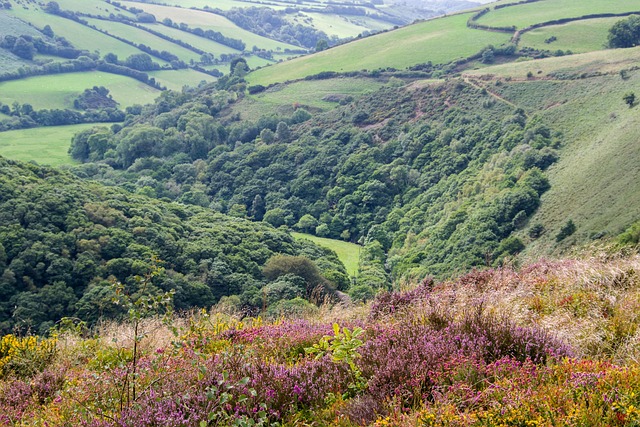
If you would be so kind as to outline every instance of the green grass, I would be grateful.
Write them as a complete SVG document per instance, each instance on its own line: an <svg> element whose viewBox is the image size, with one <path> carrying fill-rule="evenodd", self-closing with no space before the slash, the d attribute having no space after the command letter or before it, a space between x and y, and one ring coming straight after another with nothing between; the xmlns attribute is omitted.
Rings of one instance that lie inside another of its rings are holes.
<svg viewBox="0 0 640 427"><path fill-rule="evenodd" d="M22 104L29 103L36 109L53 108L73 108L73 100L86 89L95 86L103 86L110 90L114 100L118 101L122 108L135 104L151 103L159 95L160 91L128 77L101 72L83 72L32 77L24 79L4 82L0 83L0 102L11 105L15 100Z"/></svg>
<svg viewBox="0 0 640 427"><path fill-rule="evenodd" d="M292 105L297 104L327 110L337 106L335 102L322 101L322 97L332 94L349 95L356 97L368 92L372 92L380 88L383 83L373 79L339 78L316 81L301 81L286 85L278 85L264 92L254 95L247 95L241 102L234 106L234 111L239 112L242 117L248 118L256 116L265 111L275 111L281 107L291 108Z"/></svg>
<svg viewBox="0 0 640 427"><path fill-rule="evenodd" d="M335 14L328 14L308 12L302 12L300 16L296 15L288 18L289 21L296 24L311 26L330 35L335 35L340 38L355 37L362 32L371 29L350 20L352 17L342 16ZM391 23L386 26L379 29L390 28Z"/></svg>
<svg viewBox="0 0 640 427"><path fill-rule="evenodd" d="M195 87L197 87L202 80L209 82L215 81L216 79L209 75L190 69L184 69L182 70L165 70L149 72L147 73L152 76L161 84L172 90L181 90L184 85Z"/></svg>
<svg viewBox="0 0 640 427"><path fill-rule="evenodd" d="M13 160L30 161L35 161L41 164L45 164L55 166L70 164L74 163L67 153L72 138L74 134L88 128L95 126L97 124L82 124L77 125L35 128L3 132L0 132L0 155Z"/></svg>
<svg viewBox="0 0 640 427"><path fill-rule="evenodd" d="M243 1L229 0L215 0L214 5L211 0L157 0L153 3L168 5L173 6L179 6L185 8L189 8L193 7L195 8L204 9L205 6L218 8L224 10L228 10L235 7L248 7L247 2Z"/></svg>
<svg viewBox="0 0 640 427"><path fill-rule="evenodd" d="M242 40L246 44L248 51L255 45L261 48L269 50L283 49L299 49L299 47L269 39L250 32L241 28L223 16L215 14L197 10L152 4L148 4L126 1L120 2L129 7L133 6L144 10L154 15L156 19L161 21L166 18L170 18L174 23L186 23L192 28L198 27L204 29L209 29L220 32L225 36Z"/></svg>
<svg viewBox="0 0 640 427"><path fill-rule="evenodd" d="M199 61L200 55L176 44L145 31L123 23L93 19L87 19L88 22L98 28L106 31L111 34L117 35L122 38L135 42L137 44L143 44L158 51L166 51L175 55L181 60L187 63L191 60Z"/></svg>
<svg viewBox="0 0 640 427"><path fill-rule="evenodd" d="M392 67L400 69L413 65L430 61L436 64L449 62L455 59L467 57L478 52L489 44L499 45L509 40L509 35L501 33L473 30L465 27L469 14L461 14L423 22L349 43L311 55L295 59L284 64L278 64L252 72L248 77L249 83L267 85L271 83L297 79L324 71L336 71L341 72Z"/></svg>
<svg viewBox="0 0 640 427"><path fill-rule="evenodd" d="M552 188L542 196L542 204L528 224L543 223L548 230L541 238L531 243L528 248L529 255L533 257L546 253L551 249L560 250L573 241L588 242L595 236L602 235L614 236L640 217L640 194L637 190L640 179L640 146L637 142L637 130L640 126L639 106L629 109L621 97L628 92L640 93L640 71L627 71L628 79L623 79L618 72L636 66L640 58L640 48L633 48L594 52L578 55L497 66L467 74L472 75L491 75L512 78L498 86L491 82L489 88L531 115L536 115L553 130L562 134L561 160L547 172ZM567 219L573 219L578 231L562 245L556 245L555 236ZM569 73L609 73L601 76L581 78L573 80L548 80L548 74L554 71ZM543 79L526 80L526 74L529 70Z"/></svg>
<svg viewBox="0 0 640 427"><path fill-rule="evenodd" d="M238 54L240 51L206 38L197 36L188 32L158 24L145 24L144 27L166 35L170 37L187 43L197 48L213 54L217 57L221 54Z"/></svg>
<svg viewBox="0 0 640 427"><path fill-rule="evenodd" d="M23 21L11 15L9 15L7 11L0 9L0 38L9 35L15 36L22 35L27 35L44 38L44 35Z"/></svg>
<svg viewBox="0 0 640 427"><path fill-rule="evenodd" d="M302 233L292 232L292 236L297 239L308 239L320 246L328 248L336 252L337 256L344 265L347 271L350 276L357 276L359 268L359 259L361 247L359 245L339 240L324 238Z"/></svg>
<svg viewBox="0 0 640 427"><path fill-rule="evenodd" d="M479 19L477 23L498 27L515 26L520 29L536 23L565 18L572 18L586 15L604 13L622 13L634 11L640 11L640 0L543 0L538 2L524 4L490 11Z"/></svg>
<svg viewBox="0 0 640 427"><path fill-rule="evenodd" d="M66 10L89 14L93 15L108 16L111 14L120 14L134 18L134 14L114 6L103 0L56 0L62 10ZM45 5L48 2L44 2Z"/></svg>
<svg viewBox="0 0 640 427"><path fill-rule="evenodd" d="M138 54L143 52L138 49L73 21L53 15L47 14L32 4L29 4L29 10L25 10L20 7L13 8L10 13L28 22L32 23L35 27L42 28L46 25L50 25L56 35L63 37L72 43L75 48L87 50L91 52L99 52L102 56L110 52L115 54L122 59L134 54Z"/></svg>
<svg viewBox="0 0 640 427"><path fill-rule="evenodd" d="M542 50L549 50L554 51L559 49L565 51L570 50L574 53L581 53L604 49L606 47L608 32L612 25L622 18L601 18L576 21L561 25L548 26L532 30L523 34L520 43L520 47L529 47ZM544 42L553 36L558 39L550 44Z"/></svg>
<svg viewBox="0 0 640 427"><path fill-rule="evenodd" d="M0 73L8 72L12 72L17 70L22 67L29 65L27 61L23 60L15 55L11 52L0 47Z"/></svg>
<svg viewBox="0 0 640 427"><path fill-rule="evenodd" d="M490 75L520 79L525 79L530 71L536 78L549 77L550 73L560 72L569 73L614 73L623 68L629 68L635 66L640 59L640 48L631 48L629 49L613 49L591 52L582 54L548 58L534 61L515 62L492 66L479 70L465 72L465 75L475 76Z"/></svg>

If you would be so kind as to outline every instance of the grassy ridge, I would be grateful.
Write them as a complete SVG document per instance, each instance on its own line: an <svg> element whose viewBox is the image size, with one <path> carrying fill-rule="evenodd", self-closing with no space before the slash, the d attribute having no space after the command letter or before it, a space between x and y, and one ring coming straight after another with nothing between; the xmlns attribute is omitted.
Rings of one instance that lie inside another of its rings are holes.
<svg viewBox="0 0 640 427"><path fill-rule="evenodd" d="M215 78L209 75L190 69L185 69L181 70L165 70L148 72L148 74L156 79L156 81L170 89L180 91L185 84L192 87L196 87L203 81L211 82L215 80Z"/></svg>
<svg viewBox="0 0 640 427"><path fill-rule="evenodd" d="M127 40L131 40L138 44L143 44L159 51L167 51L175 55L181 60L189 63L190 60L199 61L200 55L190 50L150 33L132 26L121 23L96 19L86 19L89 23L112 34L116 34L121 37Z"/></svg>
<svg viewBox="0 0 640 427"><path fill-rule="evenodd" d="M329 102L322 99L328 95L349 95L356 97L367 92L373 92L381 87L382 83L372 79L341 78L316 81L302 81L287 85L276 86L256 95L249 95L240 103L234 105L234 111L239 112L243 118L254 117L265 111L275 111L282 107L290 110L294 104L327 110L336 106L336 102Z"/></svg>
<svg viewBox="0 0 640 427"><path fill-rule="evenodd" d="M491 11L478 19L478 23L496 27L516 26L518 28L523 28L533 24L564 18L571 18L594 14L607 13L623 13L635 11L640 11L640 0L583 0L579 1L571 0L544 0L536 2L523 4Z"/></svg>
<svg viewBox="0 0 640 427"><path fill-rule="evenodd" d="M298 79L324 71L334 71L341 72L392 67L400 69L413 65L430 61L435 64L450 62L455 59L471 56L490 44L498 45L509 40L509 35L501 33L473 30L465 27L469 14L462 14L431 20L411 25L392 31L359 40L308 56L295 59L284 64L279 64L253 72L247 77L251 84L261 84L266 85L277 82Z"/></svg>
<svg viewBox="0 0 640 427"><path fill-rule="evenodd" d="M593 19L570 22L566 24L543 27L524 33L521 38L519 45L522 47L529 47L542 50L570 50L574 53L581 53L600 50L606 47L608 31L614 23L620 20L620 18L603 18L599 19ZM558 39L549 44L544 41L554 36Z"/></svg>
<svg viewBox="0 0 640 427"><path fill-rule="evenodd" d="M63 37L71 41L76 48L83 49L93 52L97 50L103 55L110 52L123 59L131 55L143 52L134 47L75 22L58 16L47 14L31 5L31 9L27 10L20 8L14 8L9 12L20 18L30 23L38 28L42 28L46 25L50 25L56 35ZM165 63L159 60L156 62Z"/></svg>
<svg viewBox="0 0 640 427"><path fill-rule="evenodd" d="M628 70L626 79L621 78L618 71L635 65L640 55L640 49L634 48L589 53L570 57L551 58L540 61L495 66L484 71L504 77L512 77L511 82L505 82L500 86L488 87L502 97L540 118L556 131L562 132L564 144L559 162L549 170L551 188L543 197L541 206L529 224L543 223L548 230L541 238L533 242L530 249L532 255L565 248L569 243L589 241L595 237L616 235L640 217L640 197L637 191L637 183L640 179L640 167L637 163L640 153L634 131L640 124L636 108L630 109L621 98L628 92L640 93L640 72ZM558 246L555 240L556 233L569 218L577 225L577 233ZM567 76L594 73L610 73L605 75L561 81L550 79L554 72ZM527 72L532 72L540 80L526 79ZM481 75L483 71L477 71L472 74Z"/></svg>
<svg viewBox="0 0 640 427"><path fill-rule="evenodd" d="M41 128L26 129L4 132L0 132L0 155L9 159L25 161L35 161L41 164L55 166L73 164L74 162L67 153L72 138L74 134L88 128L95 126L94 124L83 124L79 125L61 126Z"/></svg>
<svg viewBox="0 0 640 427"><path fill-rule="evenodd" d="M302 233L292 232L292 236L297 239L308 239L320 246L328 248L334 251L340 260L344 265L347 271L350 276L357 276L359 268L359 261L361 246L359 245L339 240L324 238Z"/></svg>
<svg viewBox="0 0 640 427"><path fill-rule="evenodd" d="M113 98L119 103L122 108L135 104L150 103L157 97L160 91L129 77L101 72L84 72L32 77L23 79L4 82L0 83L0 102L11 105L14 101L21 103L30 103L35 109L54 108L73 108L73 100L86 89L95 86L103 86L110 90Z"/></svg>
<svg viewBox="0 0 640 427"><path fill-rule="evenodd" d="M135 7L140 8L154 15L159 21L168 18L177 23L185 23L192 27L198 27L204 29L209 29L220 32L225 36L243 40L249 50L254 44L260 48L272 50L281 49L299 49L299 47L285 43L279 42L250 32L241 28L223 16L197 10L166 6L151 4L146 4L127 1L121 2L129 7Z"/></svg>

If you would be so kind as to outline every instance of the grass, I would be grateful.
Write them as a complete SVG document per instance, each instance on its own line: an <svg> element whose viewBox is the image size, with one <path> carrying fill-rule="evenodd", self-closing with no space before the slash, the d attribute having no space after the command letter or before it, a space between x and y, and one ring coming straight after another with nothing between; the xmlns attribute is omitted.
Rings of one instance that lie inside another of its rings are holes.
<svg viewBox="0 0 640 427"><path fill-rule="evenodd" d="M339 240L324 238L302 233L292 232L292 236L297 239L307 239L319 245L330 249L336 252L340 260L344 265L347 271L350 276L357 276L359 268L359 259L361 247L359 245Z"/></svg>
<svg viewBox="0 0 640 427"><path fill-rule="evenodd" d="M586 54L490 67L470 74L490 74L514 78L498 86L489 83L491 89L531 114L536 115L553 130L562 134L561 160L547 172L552 188L543 195L541 206L528 224L544 223L547 231L541 238L532 242L527 249L532 257L550 251L563 251L569 244L589 242L595 237L616 235L640 217L640 198L636 188L640 178L640 166L636 160L640 155L635 131L640 125L637 107L629 109L622 99L624 94L630 92L640 93L640 71L628 71L626 79L622 79L617 71L635 66L640 58L640 48L591 52ZM577 232L561 244L556 243L555 236L561 227L570 218L577 225ZM551 71L585 74L585 78L557 81L547 79ZM531 70L538 79L527 80L525 76ZM609 72L602 76L588 77L588 73Z"/></svg>
<svg viewBox="0 0 640 427"><path fill-rule="evenodd" d="M73 164L74 162L67 153L73 135L83 130L97 125L95 124L82 124L78 125L47 127L0 132L0 155L13 160L28 161L35 161L40 164L44 164L54 166Z"/></svg>
<svg viewBox="0 0 640 427"><path fill-rule="evenodd" d="M29 25L23 21L13 16L8 14L5 10L0 10L0 37L3 37L7 35L17 36L20 35L28 35L36 37L40 37L44 38L45 36L37 30Z"/></svg>
<svg viewBox="0 0 640 427"><path fill-rule="evenodd" d="M0 47L0 73L7 72L11 72L15 71L24 66L28 65L28 63L15 55L11 52Z"/></svg>
<svg viewBox="0 0 640 427"><path fill-rule="evenodd" d="M214 77L191 69L184 69L182 70L165 70L149 72L148 74L153 77L161 84L172 90L181 90L184 85L196 87L204 80L210 82L216 80Z"/></svg>
<svg viewBox="0 0 640 427"><path fill-rule="evenodd" d="M520 43L520 47L529 47L542 50L549 50L554 51L559 49L565 51L570 50L574 53L581 53L600 50L606 46L608 31L614 23L620 20L620 18L603 18L599 19L593 19L576 21L561 25L547 26L532 30L523 34ZM558 39L549 44L544 42L554 35Z"/></svg>
<svg viewBox="0 0 640 427"><path fill-rule="evenodd" d="M15 100L22 104L29 103L36 109L53 108L73 108L73 100L86 89L95 86L103 86L110 90L113 99L120 103L121 108L136 104L150 103L157 97L160 91L128 77L101 72L82 72L32 77L19 80L9 81L0 83L0 102L11 105Z"/></svg>
<svg viewBox="0 0 640 427"><path fill-rule="evenodd" d="M330 109L338 105L334 102L327 102L322 99L327 95L335 94L342 95L349 95L356 97L368 92L372 92L380 88L384 83L373 79L340 78L316 81L302 81L286 85L279 85L259 94L249 95L234 107L234 111L239 112L242 117L253 117L265 111L274 111L281 107L291 108L293 104L298 104L324 110Z"/></svg>
<svg viewBox="0 0 640 427"><path fill-rule="evenodd" d="M250 32L241 28L223 16L207 12L196 10L152 4L146 4L127 1L123 1L122 4L135 7L140 8L154 15L156 19L161 21L167 17L176 23L186 23L192 28L198 27L204 29L210 29L219 32L228 37L239 39L246 43L247 50L251 50L252 46L256 45L260 48L270 50L299 49L299 47L292 45L276 41Z"/></svg>
<svg viewBox="0 0 640 427"><path fill-rule="evenodd" d="M50 25L56 36L60 36L70 41L75 48L88 50L90 52L99 52L102 56L110 52L116 54L119 58L123 59L131 55L142 53L139 49L117 40L73 21L53 15L47 14L30 3L30 10L25 10L19 7L12 9L10 13L28 22L32 23L35 27L42 28L46 25Z"/></svg>
<svg viewBox="0 0 640 427"><path fill-rule="evenodd" d="M240 51L206 38L197 36L188 32L158 24L145 24L143 26L166 35L175 39L180 40L200 49L213 54L217 57L221 54L238 54Z"/></svg>
<svg viewBox="0 0 640 427"><path fill-rule="evenodd" d="M143 44L158 51L167 51L175 55L181 60L187 63L191 60L195 61L199 61L200 55L194 52L162 38L150 33L123 23L93 19L88 19L87 21L98 28L106 31L111 34L117 35L127 40L133 41L137 44Z"/></svg>
<svg viewBox="0 0 640 427"><path fill-rule="evenodd" d="M391 67L401 69L413 65L430 61L436 64L449 62L455 59L467 57L478 52L489 44L498 45L507 41L510 37L506 34L468 29L466 24L469 14L462 14L427 21L415 24L396 30L355 41L311 55L295 59L284 64L277 64L251 73L248 77L249 83L267 85L272 83L298 79L324 71L333 71L342 72L366 69L370 70Z"/></svg>
<svg viewBox="0 0 640 427"><path fill-rule="evenodd" d="M309 12L303 12L288 19L295 24L309 25L330 35L335 35L340 38L355 37L364 31L371 29L352 21L350 18L355 18L353 17L342 16L335 14L329 14ZM391 28L390 24L381 27L380 29Z"/></svg>
<svg viewBox="0 0 640 427"><path fill-rule="evenodd" d="M120 14L131 17L135 15L125 10L112 5L103 0L84 0L80 1L74 0L56 0L62 10L66 10L89 14L93 15L108 16L111 14Z"/></svg>
<svg viewBox="0 0 640 427"><path fill-rule="evenodd" d="M498 27L516 26L518 28L523 28L533 24L557 19L578 17L586 15L604 13L622 13L636 11L640 11L640 0L545 0L537 2L530 3L491 11L478 19L478 23Z"/></svg>

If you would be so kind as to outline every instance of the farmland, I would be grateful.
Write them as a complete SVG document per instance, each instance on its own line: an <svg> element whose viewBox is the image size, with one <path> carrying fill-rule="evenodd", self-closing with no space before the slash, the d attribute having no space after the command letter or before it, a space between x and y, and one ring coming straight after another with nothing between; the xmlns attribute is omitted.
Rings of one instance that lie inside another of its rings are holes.
<svg viewBox="0 0 640 427"><path fill-rule="evenodd" d="M341 72L392 67L400 69L429 61L435 64L445 63L457 59L471 56L490 44L498 45L509 40L508 34L474 30L466 27L467 13L431 20L411 25L389 32L368 37L309 56L294 59L285 64L278 64L253 72L247 79L253 84L267 85L272 83L298 79L325 71Z"/></svg>
<svg viewBox="0 0 640 427"><path fill-rule="evenodd" d="M292 232L292 236L297 239L307 239L319 245L327 248L333 250L344 265L347 271L350 276L356 276L359 268L359 259L361 248L359 245L339 240L318 237L316 236L302 233Z"/></svg>
<svg viewBox="0 0 640 427"><path fill-rule="evenodd" d="M621 18L602 18L598 19L594 19L575 21L560 25L546 26L532 30L523 34L520 41L520 46L543 50L557 50L570 51L574 53L581 53L600 50L606 47L608 29ZM556 38L551 42L547 42L554 37Z"/></svg>
<svg viewBox="0 0 640 427"><path fill-rule="evenodd" d="M67 153L72 138L74 134L85 129L91 128L94 124L83 124L79 125L59 126L43 128L26 129L4 132L0 132L0 156L15 160L30 161L34 161L40 164L53 166L68 165L74 163Z"/></svg>
<svg viewBox="0 0 640 427"><path fill-rule="evenodd" d="M495 27L507 27L514 26L519 29L538 23L567 18L577 18L586 15L613 13L617 14L640 11L640 0L612 0L608 1L590 0L581 1L567 0L546 0L538 2L529 3L493 10L478 19L478 23Z"/></svg>
<svg viewBox="0 0 640 427"><path fill-rule="evenodd" d="M9 104L15 102L31 104L35 109L68 108L73 108L73 101L85 89L95 86L103 86L110 90L113 98L119 103L122 108L135 104L148 103L157 97L160 91L128 77L100 72L85 72L33 77L19 80L0 83L0 103Z"/></svg>

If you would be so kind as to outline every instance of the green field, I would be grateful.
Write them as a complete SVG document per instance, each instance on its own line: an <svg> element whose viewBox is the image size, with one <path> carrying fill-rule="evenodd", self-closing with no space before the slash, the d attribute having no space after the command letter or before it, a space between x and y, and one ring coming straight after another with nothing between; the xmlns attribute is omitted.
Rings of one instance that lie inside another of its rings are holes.
<svg viewBox="0 0 640 427"><path fill-rule="evenodd" d="M212 82L216 80L215 77L190 69L183 69L181 70L163 70L150 72L146 73L154 77L159 83L167 87L168 89L180 91L184 85L196 87L204 80L208 82Z"/></svg>
<svg viewBox="0 0 640 427"><path fill-rule="evenodd" d="M29 35L35 37L45 37L43 34L23 21L9 14L4 9L0 9L0 38L9 35L15 36L22 35Z"/></svg>
<svg viewBox="0 0 640 427"><path fill-rule="evenodd" d="M559 49L565 51L570 50L574 53L581 53L604 49L606 47L608 32L612 25L622 18L615 18L605 18L574 21L566 24L549 26L538 28L523 34L520 41L520 47L530 47L535 49L555 51ZM544 42L554 35L558 39L549 44Z"/></svg>
<svg viewBox="0 0 640 427"><path fill-rule="evenodd" d="M9 72L15 71L24 66L29 65L27 61L23 60L15 55L11 52L0 47L0 73Z"/></svg>
<svg viewBox="0 0 640 427"><path fill-rule="evenodd" d="M120 14L134 18L135 15L123 9L118 8L110 4L103 0L56 0L62 10L66 10L89 14L93 15L108 16L111 14ZM48 2L44 2L45 5Z"/></svg>
<svg viewBox="0 0 640 427"><path fill-rule="evenodd" d="M206 52L212 53L217 57L221 54L238 54L240 51L206 38L197 36L188 32L158 24L144 24L143 26L152 30L163 34L175 39L180 40Z"/></svg>
<svg viewBox="0 0 640 427"><path fill-rule="evenodd" d="M46 25L50 25L56 36L64 37L72 43L75 48L87 50L91 52L99 52L102 56L110 52L116 54L119 58L123 59L131 55L142 53L139 49L122 42L78 23L58 16L47 14L35 6L31 5L29 10L25 10L21 8L14 8L9 12L26 21L31 23L38 28L42 28Z"/></svg>
<svg viewBox="0 0 640 427"><path fill-rule="evenodd" d="M635 67L640 59L640 48L631 48L629 49L613 49L591 52L582 54L548 58L539 60L501 64L479 70L467 71L464 75L474 76L491 75L514 78L525 79L530 71L536 78L547 77L551 74L560 72L565 73L615 73L621 69Z"/></svg>
<svg viewBox="0 0 640 427"><path fill-rule="evenodd" d="M46 127L0 132L0 155L13 160L30 161L35 161L41 164L45 164L55 166L74 163L67 153L72 138L74 134L88 128L95 126L97 124L82 124L80 125Z"/></svg>
<svg viewBox="0 0 640 427"><path fill-rule="evenodd" d="M248 118L258 115L267 111L275 111L282 106L289 109L295 104L326 110L336 107L337 103L325 101L321 98L332 94L358 96L368 92L372 92L380 88L384 83L373 79L339 78L315 81L302 81L286 85L279 85L271 88L264 92L254 95L247 95L242 101L234 106L234 111L240 113L241 117Z"/></svg>
<svg viewBox="0 0 640 427"><path fill-rule="evenodd" d="M167 5L174 6L179 6L185 8L196 8L203 9L206 7L213 7L218 8L224 10L228 10L235 7L247 7L249 2L233 0L215 0L215 4L210 0L155 0L154 3Z"/></svg>
<svg viewBox="0 0 640 427"><path fill-rule="evenodd" d="M351 276L357 276L359 268L359 261L361 246L351 243L339 240L324 238L302 233L292 232L292 236L297 239L308 239L321 246L333 250L337 255L340 260L345 266L347 273Z"/></svg>
<svg viewBox="0 0 640 427"><path fill-rule="evenodd" d="M278 64L252 72L247 78L251 84L267 85L272 83L298 79L324 71L335 71L342 72L366 69L370 70L391 67L401 69L413 65L430 61L436 64L449 62L455 59L471 56L490 44L498 45L509 40L509 34L474 30L465 27L469 14L462 14L426 21L345 44L319 53L295 59L284 64Z"/></svg>
<svg viewBox="0 0 640 427"><path fill-rule="evenodd" d="M335 35L341 38L354 37L361 33L371 29L352 20L357 17L351 17L341 16L334 14L329 14L309 12L303 12L288 19L295 24L310 25L319 30L323 31L327 34ZM381 25L380 29L391 28L390 23L385 27Z"/></svg>
<svg viewBox="0 0 640 427"><path fill-rule="evenodd" d="M87 19L88 22L98 28L125 39L133 41L137 44L143 44L158 51L166 51L175 55L181 60L187 63L191 60L195 61L199 61L200 55L194 52L148 32L123 23L108 21L97 19Z"/></svg>
<svg viewBox="0 0 640 427"><path fill-rule="evenodd" d="M522 28L538 23L565 18L574 18L586 15L605 13L622 13L640 11L640 0L543 0L541 1L493 10L478 19L478 23L496 27L503 27L514 26Z"/></svg>
<svg viewBox="0 0 640 427"><path fill-rule="evenodd" d="M542 237L529 245L528 251L532 257L545 253L556 245L554 238L561 226L570 218L574 221L578 229L574 237L583 243L602 233L609 236L616 235L640 217L640 194L637 190L640 179L640 146L637 142L637 130L640 125L639 107L628 108L621 97L628 92L640 93L640 71L627 71L627 79L621 78L618 71L635 67L640 59L640 48L592 52L585 54L497 66L466 74L509 77L512 81L504 81L499 87L487 82L492 91L533 115L537 115L554 130L563 133L560 161L549 170L551 189L543 195L541 206L528 224L543 223L548 230ZM557 81L547 78L553 71L565 73L610 73L600 76ZM526 74L530 71L543 79L527 79Z"/></svg>
<svg viewBox="0 0 640 427"><path fill-rule="evenodd" d="M125 1L120 2L128 7L136 7L144 10L154 15L156 19L161 21L167 18L171 19L174 23L186 23L192 28L198 27L205 30L210 29L219 32L228 37L240 39L246 44L247 50L251 50L252 46L257 46L262 49L272 50L299 49L299 47L285 43L279 42L250 32L241 28L223 16L212 13L196 10L152 4L148 4Z"/></svg>
<svg viewBox="0 0 640 427"><path fill-rule="evenodd" d="M35 109L68 108L73 108L73 100L86 89L95 86L103 86L110 90L113 99L120 103L121 108L136 104L143 104L152 102L159 95L160 91L131 78L123 76L101 72L84 72L32 77L19 80L0 82L0 102L11 105L15 100L21 104L30 103Z"/></svg>

